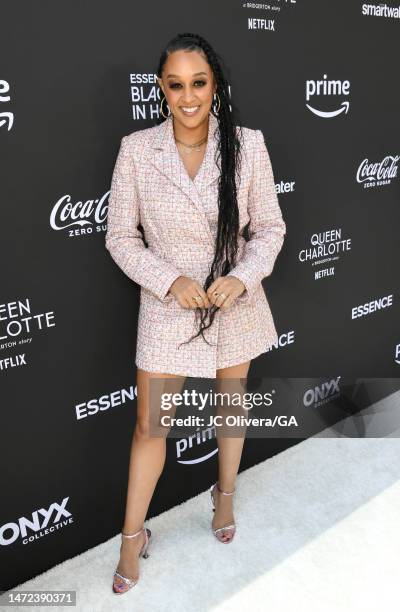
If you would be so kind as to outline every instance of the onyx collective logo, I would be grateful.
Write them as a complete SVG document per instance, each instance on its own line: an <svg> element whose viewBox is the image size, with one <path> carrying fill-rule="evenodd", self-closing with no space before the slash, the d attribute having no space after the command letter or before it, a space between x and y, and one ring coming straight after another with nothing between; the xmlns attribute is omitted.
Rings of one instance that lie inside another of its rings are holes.
<svg viewBox="0 0 400 612"><path fill-rule="evenodd" d="M21 516L13 522L9 522L0 526L0 545L5 546L10 545L19 540L24 544L28 544L57 531L73 523L73 519L72 514L65 508L70 497L65 497L61 503L54 502L47 508L41 508L33 512L29 517Z"/></svg>
<svg viewBox="0 0 400 612"><path fill-rule="evenodd" d="M341 375L336 378L326 381L321 384L306 390L303 396L303 403L305 407L312 407L316 408L330 402L331 400L339 397L341 393L339 385Z"/></svg>

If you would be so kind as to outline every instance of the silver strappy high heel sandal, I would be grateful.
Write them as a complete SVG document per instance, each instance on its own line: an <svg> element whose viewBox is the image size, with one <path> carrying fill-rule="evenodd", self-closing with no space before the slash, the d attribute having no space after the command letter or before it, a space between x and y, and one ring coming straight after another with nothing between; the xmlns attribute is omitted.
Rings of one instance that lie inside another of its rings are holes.
<svg viewBox="0 0 400 612"><path fill-rule="evenodd" d="M137 584L138 580L134 580L123 575L117 571L115 571L112 586L114 593L119 594L125 593L131 588ZM145 541L139 553L139 557L147 558L150 556L147 550L148 549L151 533L150 529L146 528L143 528L134 534L127 534L121 533L122 538L127 538L131 539L137 536L144 531L145 537Z"/></svg>
<svg viewBox="0 0 400 612"><path fill-rule="evenodd" d="M212 528L213 533L218 540L223 543L228 543L232 542L236 529L235 523L215 529ZM231 492L225 492L221 490L219 486L217 481L210 489L211 498L213 506L213 512L215 512L215 505L213 493L214 487L216 486L219 492L224 495L233 495L235 489Z"/></svg>

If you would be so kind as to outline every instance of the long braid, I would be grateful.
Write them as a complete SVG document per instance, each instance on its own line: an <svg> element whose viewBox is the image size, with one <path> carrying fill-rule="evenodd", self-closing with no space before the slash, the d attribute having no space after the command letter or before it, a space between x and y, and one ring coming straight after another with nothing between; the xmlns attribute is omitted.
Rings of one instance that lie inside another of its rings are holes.
<svg viewBox="0 0 400 612"><path fill-rule="evenodd" d="M161 56L158 68L157 75L161 77L164 64L169 54L178 50L194 50L203 52L212 70L217 86L216 90L220 99L220 108L217 116L219 129L217 147L218 154L216 161L220 170L218 186L218 223L214 257L210 270L203 287L206 292L217 276L226 276L236 264L238 245L239 219L236 178L240 176L241 154L241 131L240 126L238 136L235 117L238 113L229 97L228 84L222 70L219 56L207 41L199 35L191 33L182 33L173 38L167 45ZM205 342L210 344L204 335L204 331L212 325L218 306L212 304L210 309L197 307L195 313L196 320L199 324L199 331L187 341L180 344L186 344L201 334Z"/></svg>

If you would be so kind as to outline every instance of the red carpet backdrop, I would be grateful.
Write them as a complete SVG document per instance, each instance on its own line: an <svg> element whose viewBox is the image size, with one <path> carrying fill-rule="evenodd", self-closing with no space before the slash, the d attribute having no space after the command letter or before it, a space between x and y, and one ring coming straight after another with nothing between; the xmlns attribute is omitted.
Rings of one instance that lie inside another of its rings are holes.
<svg viewBox="0 0 400 612"><path fill-rule="evenodd" d="M83 3L7 0L2 3L2 35L0 39L1 278L0 319L1 446L0 564L2 568L0 590L5 590L117 534L122 526L130 446L136 412L136 372L134 362L140 289L116 267L104 245L111 176L122 136L155 124L161 92L156 83L155 68L163 45L178 32L196 32L206 37L225 61L232 99L244 126L262 130L271 158L280 203L288 232L271 277L263 280L279 334L279 344L253 362L249 377L275 377L278 406L318 413L327 424L338 418L337 401L349 397L357 409L397 388L400 369L399 240L400 83L398 77L399 3L365 3L355 0L270 0L266 5L241 1L144 3L87 0ZM217 459L216 439L199 436L194 439L169 439L166 465L147 515L153 516L204 490L213 480ZM241 466L241 471L300 441L299 439L247 439ZM368 388L359 382L373 378L386 380Z"/></svg>

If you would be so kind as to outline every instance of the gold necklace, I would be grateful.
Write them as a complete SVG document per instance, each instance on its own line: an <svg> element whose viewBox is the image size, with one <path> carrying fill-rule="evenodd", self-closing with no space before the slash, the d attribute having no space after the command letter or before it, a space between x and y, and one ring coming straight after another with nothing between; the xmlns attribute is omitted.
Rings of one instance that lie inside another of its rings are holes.
<svg viewBox="0 0 400 612"><path fill-rule="evenodd" d="M184 152L189 154L193 151L200 151L200 150L201 145L207 142L207 137L206 137L196 143L192 144L187 144L176 138L174 140L184 146L186 150L184 150Z"/></svg>

